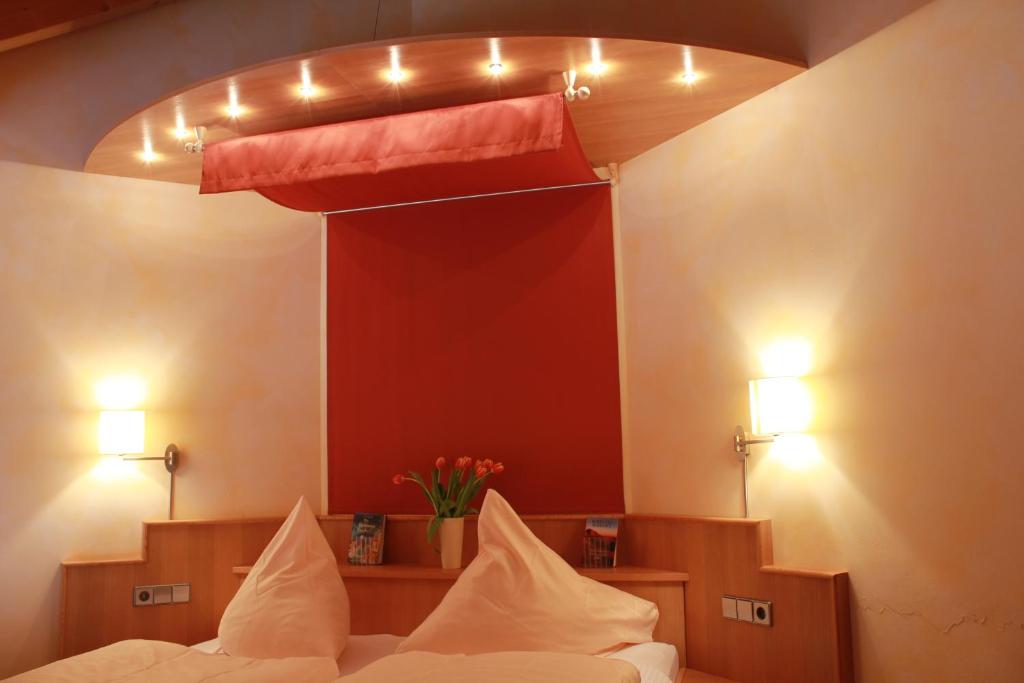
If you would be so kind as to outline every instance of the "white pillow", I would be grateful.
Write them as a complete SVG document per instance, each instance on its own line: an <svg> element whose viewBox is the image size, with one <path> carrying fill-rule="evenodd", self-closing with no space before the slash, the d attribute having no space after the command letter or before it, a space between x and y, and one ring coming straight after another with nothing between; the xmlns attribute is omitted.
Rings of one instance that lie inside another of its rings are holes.
<svg viewBox="0 0 1024 683"><path fill-rule="evenodd" d="M529 530L505 499L492 489L487 492L478 521L478 553L434 611L396 648L399 653L417 650L448 654L475 654L504 651L542 651L584 654L599 654L617 649L624 644L649 642L658 619L658 609L653 603L582 576Z"/></svg>
<svg viewBox="0 0 1024 683"><path fill-rule="evenodd" d="M350 630L349 597L338 571L337 561L305 499L301 497L287 519L265 549L223 614L218 632L221 648L228 654L261 659L306 656L326 656L337 659L345 649Z"/></svg>

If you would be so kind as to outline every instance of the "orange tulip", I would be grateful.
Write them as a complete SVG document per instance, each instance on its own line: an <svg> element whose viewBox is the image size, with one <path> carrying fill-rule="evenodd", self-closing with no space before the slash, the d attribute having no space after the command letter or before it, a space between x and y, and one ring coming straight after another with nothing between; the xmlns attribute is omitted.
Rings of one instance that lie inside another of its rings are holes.
<svg viewBox="0 0 1024 683"><path fill-rule="evenodd" d="M504 471L504 465L500 462L494 464L491 468L492 473L496 474L500 473Z"/></svg>
<svg viewBox="0 0 1024 683"><path fill-rule="evenodd" d="M487 468L486 468L481 465L476 468L476 477L480 478L484 477L488 472Z"/></svg>
<svg viewBox="0 0 1024 683"><path fill-rule="evenodd" d="M405 479L405 477L401 474L396 474L393 478L393 483L397 485L399 485L403 483Z"/></svg>
<svg viewBox="0 0 1024 683"><path fill-rule="evenodd" d="M443 457L439 457L435 462L435 466L438 470L439 469L443 468L446 464L446 459Z"/></svg>
<svg viewBox="0 0 1024 683"><path fill-rule="evenodd" d="M489 459L486 459L482 462L482 466L488 469L492 468L494 464L493 460Z"/></svg>

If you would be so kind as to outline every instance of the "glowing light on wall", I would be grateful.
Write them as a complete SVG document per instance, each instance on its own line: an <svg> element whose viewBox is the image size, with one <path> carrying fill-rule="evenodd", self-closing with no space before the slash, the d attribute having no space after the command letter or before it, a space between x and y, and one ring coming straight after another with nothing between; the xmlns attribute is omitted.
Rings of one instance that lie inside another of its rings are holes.
<svg viewBox="0 0 1024 683"><path fill-rule="evenodd" d="M137 408L146 398L146 388L141 379L133 375L118 375L105 378L96 383L94 388L97 401L103 409L99 412L97 450L100 455L116 456L120 463L111 462L110 457L99 462L92 472L92 477L103 482L117 479L134 470L125 466L125 462L146 461L162 461L170 477L168 497L168 518L172 520L174 505L175 473L180 463L180 452L176 444L172 443L167 445L162 456L145 456L145 411Z"/></svg>
<svg viewBox="0 0 1024 683"><path fill-rule="evenodd" d="M734 430L734 449L743 463L744 509L746 515L747 501L746 468L751 445L772 443L770 455L788 468L796 470L806 469L821 458L815 439L803 433L811 426L814 410L812 395L802 376L811 370L811 345L804 339L787 338L775 341L759 354L762 367L768 376L749 381L749 393L751 428L749 435L741 424Z"/></svg>
<svg viewBox="0 0 1024 683"><path fill-rule="evenodd" d="M591 41L591 61L586 67L586 71L592 75L599 76L605 73L608 69L607 63L603 61L601 52L600 41L594 37Z"/></svg>
<svg viewBox="0 0 1024 683"><path fill-rule="evenodd" d="M764 374L770 377L799 377L809 373L812 366L812 347L808 341L798 338L784 338L775 341L768 346L758 355Z"/></svg>
<svg viewBox="0 0 1024 683"><path fill-rule="evenodd" d="M408 74L401 67L399 50L397 46L393 46L389 48L390 58L390 68L385 74L385 78L393 84L397 84L405 80Z"/></svg>
<svg viewBox="0 0 1024 683"><path fill-rule="evenodd" d="M142 379L134 375L117 375L106 377L98 381L94 387L94 394L99 405L105 410L119 410L136 408L142 404L145 399L147 392L146 386Z"/></svg>
<svg viewBox="0 0 1024 683"><path fill-rule="evenodd" d="M112 482L128 478L139 479L140 475L136 466L133 462L127 461L122 458L114 456L100 458L90 472L90 476L95 480L101 482Z"/></svg>
<svg viewBox="0 0 1024 683"><path fill-rule="evenodd" d="M818 448L818 442L814 437L807 434L779 434L768 453L773 458L778 461L787 469L799 471L808 470L821 461L821 452Z"/></svg>

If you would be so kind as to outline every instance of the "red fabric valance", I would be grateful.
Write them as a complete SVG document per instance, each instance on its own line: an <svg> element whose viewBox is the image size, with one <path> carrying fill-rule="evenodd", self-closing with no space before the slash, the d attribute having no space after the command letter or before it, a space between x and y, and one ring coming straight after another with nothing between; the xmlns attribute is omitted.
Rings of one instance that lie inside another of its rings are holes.
<svg viewBox="0 0 1024 683"><path fill-rule="evenodd" d="M354 121L234 139L209 145L204 152L201 194L253 189L283 206L306 211L329 211L495 192L597 181L580 145L563 96L557 93Z"/></svg>

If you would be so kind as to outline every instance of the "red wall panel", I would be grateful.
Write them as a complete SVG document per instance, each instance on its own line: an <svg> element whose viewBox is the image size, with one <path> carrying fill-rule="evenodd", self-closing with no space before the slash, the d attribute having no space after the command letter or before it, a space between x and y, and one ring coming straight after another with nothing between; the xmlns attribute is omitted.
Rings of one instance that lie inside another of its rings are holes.
<svg viewBox="0 0 1024 683"><path fill-rule="evenodd" d="M623 510L623 494L614 265L610 194L606 186L453 202L332 216L328 219L327 276L328 477L330 511L428 512L428 504L416 486L391 484L392 474L410 469L425 472L437 456L487 458L504 462L508 470L491 481L520 512L615 512Z"/></svg>

